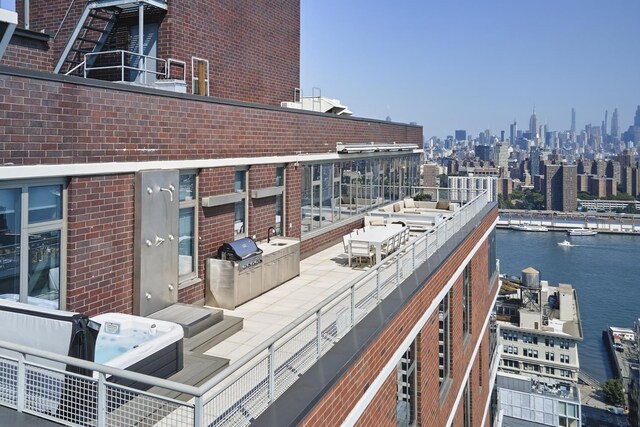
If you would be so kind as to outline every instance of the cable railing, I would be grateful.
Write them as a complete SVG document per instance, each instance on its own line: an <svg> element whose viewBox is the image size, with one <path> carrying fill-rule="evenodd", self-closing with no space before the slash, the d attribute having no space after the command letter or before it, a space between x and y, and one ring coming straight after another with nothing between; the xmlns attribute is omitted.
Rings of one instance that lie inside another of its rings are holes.
<svg viewBox="0 0 640 427"><path fill-rule="evenodd" d="M478 191L477 195L454 212L449 218L425 232L328 297L256 348L227 367L201 386L193 387L166 380L148 376L4 342L0 342L0 349L10 350L16 353L0 352L0 404L69 425L83 425L112 426L133 423L136 419L152 424L162 421L161 425L226 426L247 426L264 411L344 336L457 232L479 214L489 202L486 191ZM108 380L112 376L132 380L165 390L176 391L193 397L187 402L168 398L159 395L115 384ZM33 362L34 357L93 371L94 377L87 377Z"/></svg>

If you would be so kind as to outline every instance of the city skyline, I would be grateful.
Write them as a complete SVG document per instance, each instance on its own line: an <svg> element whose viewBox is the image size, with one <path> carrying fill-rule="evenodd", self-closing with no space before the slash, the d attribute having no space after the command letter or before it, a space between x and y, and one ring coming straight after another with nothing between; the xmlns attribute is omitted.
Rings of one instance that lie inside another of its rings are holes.
<svg viewBox="0 0 640 427"><path fill-rule="evenodd" d="M539 124L555 130L569 130L571 126L571 109L575 107L577 131L586 125L601 126L607 110L611 113L617 106L620 130L625 131L633 122L635 110L640 101L640 87L637 83L640 55L634 44L640 37L640 30L633 20L640 12L640 2L627 0L611 4L592 1L543 2L535 5L497 0L490 5L467 2L452 4L406 3L401 7L381 2L315 2L303 0L301 4L301 88L305 94L311 94L313 86L321 88L323 96L340 99L357 116L384 120L387 116L398 122L416 122L424 127L425 137L453 135L455 129L466 129L472 136L488 128L497 135L502 130L508 131L515 118L521 129L526 129L534 104Z"/></svg>

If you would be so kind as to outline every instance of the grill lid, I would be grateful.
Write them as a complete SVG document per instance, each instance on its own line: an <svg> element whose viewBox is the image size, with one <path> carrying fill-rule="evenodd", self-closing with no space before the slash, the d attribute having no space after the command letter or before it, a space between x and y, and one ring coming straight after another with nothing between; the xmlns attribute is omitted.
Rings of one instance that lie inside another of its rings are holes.
<svg viewBox="0 0 640 427"><path fill-rule="evenodd" d="M230 242L225 243L219 248L218 253L219 257L221 258L222 253L228 254L233 254L237 259L241 260L257 255L262 254L263 251L257 247L256 243L250 238L243 238Z"/></svg>

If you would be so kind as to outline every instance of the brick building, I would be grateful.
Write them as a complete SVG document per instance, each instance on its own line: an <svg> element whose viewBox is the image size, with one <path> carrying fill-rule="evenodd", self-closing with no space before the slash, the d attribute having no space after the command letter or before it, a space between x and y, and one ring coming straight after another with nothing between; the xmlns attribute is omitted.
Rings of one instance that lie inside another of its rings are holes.
<svg viewBox="0 0 640 427"><path fill-rule="evenodd" d="M145 314L143 283L153 282L154 274L169 275L169 300L197 306L205 304L206 262L223 243L246 237L265 240L272 226L277 234L299 240L302 259L340 242L342 236L363 225L363 218L383 204L406 198L419 185L423 134L420 126L283 108L280 103L294 100L299 90L300 44L300 4L294 0L238 2L224 0L173 2L159 0L82 2L17 0L18 25L0 62L1 134L0 200L3 252L0 296L26 303L93 315L106 312ZM277 398L241 422L274 425L358 423L362 425L398 425L398 407L406 407L407 418L420 425L491 425L491 366L495 351L490 344L489 314L498 292L495 247L496 204L484 196L462 200L463 214L439 235L427 261L412 255L414 268L409 274L397 273L397 286L312 365ZM152 220L140 208L147 194L175 207L175 217L162 218L162 226L175 231L145 241L144 232ZM209 425L214 421L193 415L193 425ZM145 256L145 247L162 249L160 256ZM229 410L238 415L249 410L234 403Z"/></svg>
<svg viewBox="0 0 640 427"><path fill-rule="evenodd" d="M564 164L544 164L544 176L541 184L541 188L545 197L545 205L547 210L566 211L575 211L577 207L577 192L578 188L577 175L577 167Z"/></svg>

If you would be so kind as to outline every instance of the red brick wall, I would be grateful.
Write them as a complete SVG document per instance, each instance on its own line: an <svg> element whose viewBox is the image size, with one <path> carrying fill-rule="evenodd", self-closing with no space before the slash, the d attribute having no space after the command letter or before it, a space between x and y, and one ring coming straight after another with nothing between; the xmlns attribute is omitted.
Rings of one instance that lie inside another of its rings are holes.
<svg viewBox="0 0 640 427"><path fill-rule="evenodd" d="M68 187L68 201L67 286L67 310L80 312L91 316L106 311L132 313L133 271L134 197L134 174L85 178L72 178Z"/></svg>
<svg viewBox="0 0 640 427"><path fill-rule="evenodd" d="M204 102L168 97L164 92L154 95L33 79L0 74L0 95L3 99L0 115L0 132L4 143L0 148L0 162L19 165L48 163L65 164L69 163L205 159L248 156L277 156L298 153L321 153L332 149L337 141L350 142L374 141L422 144L422 127L376 121L356 120L327 115L229 105L210 101Z"/></svg>
<svg viewBox="0 0 640 427"><path fill-rule="evenodd" d="M285 169L285 185L286 189L285 200L285 215L286 219L283 224L286 236L299 238L301 235L301 216L300 211L302 187L302 167L292 164L288 164Z"/></svg>
<svg viewBox="0 0 640 427"><path fill-rule="evenodd" d="M11 42L8 46L3 57L0 61L0 65L27 68L40 71L50 71L53 58L48 43L21 37L14 35Z"/></svg>
<svg viewBox="0 0 640 427"><path fill-rule="evenodd" d="M188 62L188 81L192 75L191 56L209 60L210 84L210 96L274 105L292 100L294 88L299 87L300 37L300 6L298 0L259 0L248 2L229 0L205 1L191 1L184 6L171 3L166 17L162 25L159 44L162 57L171 57Z"/></svg>
<svg viewBox="0 0 640 427"><path fill-rule="evenodd" d="M145 22L160 22L158 42L158 57L162 59L177 59L187 63L188 92L191 93L191 57L198 57L209 61L210 84L210 96L274 105L280 105L280 101L292 101L294 87L299 87L300 39L300 0L256 0L248 2L232 0L197 0L188 2L170 2L166 16L163 12L145 15ZM53 60L42 70L52 71L87 2L78 1L73 4L65 21L61 22L69 6L69 0L32 1L30 9L30 29L39 32L43 30L53 35L62 24L60 32L51 44ZM119 49L129 49L127 38L129 25L137 25L137 14L122 16L112 34L124 34L125 38L115 36L108 44ZM11 49L2 63L31 69L32 64L24 57L17 56L19 52ZM22 0L16 2L20 25L24 19Z"/></svg>
<svg viewBox="0 0 640 427"><path fill-rule="evenodd" d="M304 425L339 425L345 418L387 362L389 357L398 347L412 327L434 301L437 294L447 282L464 259L497 217L497 209L494 209L443 264L401 312L397 314L375 341L365 350L358 360L323 398L303 421ZM454 301L451 305L452 327L452 384L441 405L438 381L438 313L434 313L419 334L417 355L419 368L418 391L419 425L431 426L444 425L452 409L458 390L464 387L462 380L469 363L474 363L474 379L483 368L483 376L488 382L488 354L483 359L483 367L478 366L478 362L469 360L487 314L491 308L488 281L486 272L488 260L487 242L472 259L474 276L472 287L474 307L472 314L472 335L465 349L462 334L461 279L457 280L452 289ZM394 412L396 395L395 371L385 380L383 388L377 393L359 425L393 426L397 425ZM475 418L474 425L478 425L485 408L479 409L488 399L488 387L479 388L477 381L472 379L473 411ZM462 419L462 411L456 414L456 426ZM485 351L489 346L483 345Z"/></svg>

